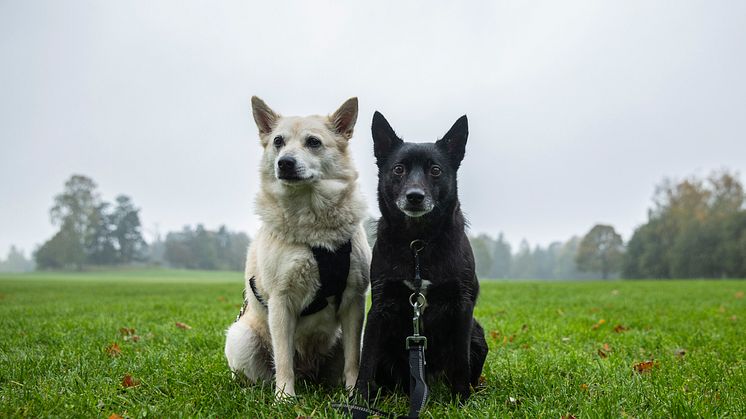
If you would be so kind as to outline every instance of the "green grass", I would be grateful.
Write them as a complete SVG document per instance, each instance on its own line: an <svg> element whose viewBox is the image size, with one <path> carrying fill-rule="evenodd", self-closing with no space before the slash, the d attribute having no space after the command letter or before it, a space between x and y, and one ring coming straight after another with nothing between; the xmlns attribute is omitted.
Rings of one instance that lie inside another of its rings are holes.
<svg viewBox="0 0 746 419"><path fill-rule="evenodd" d="M490 351L485 371L486 386L461 407L450 402L444 386L438 384L424 417L558 417L571 414L577 417L746 417L746 300L736 293L746 290L745 281L618 281L610 282L484 282L476 314L487 332ZM85 273L47 273L0 276L0 417L107 417L114 413L127 417L334 417L330 404L343 398L343 392L302 384L298 386L299 399L291 404L275 404L270 386L242 387L232 380L223 357L224 331L237 314L242 286L241 274L174 271L120 271ZM399 413L406 412L407 398L394 396L383 401L379 407ZM636 362L655 360L653 371L641 374L632 370ZM119 332L121 327L134 328L140 341L126 340ZM114 342L121 347L121 355L111 357L105 349ZM124 388L121 381L126 374L139 381L137 386ZM175 327L175 321L191 325L190 331ZM618 333L613 330L617 324L629 329ZM607 344L606 358L598 353Z"/></svg>

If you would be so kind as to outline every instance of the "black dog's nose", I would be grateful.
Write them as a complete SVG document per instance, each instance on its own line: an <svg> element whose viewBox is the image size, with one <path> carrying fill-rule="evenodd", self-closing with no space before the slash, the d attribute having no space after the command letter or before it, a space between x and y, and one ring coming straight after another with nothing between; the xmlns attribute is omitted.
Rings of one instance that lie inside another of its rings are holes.
<svg viewBox="0 0 746 419"><path fill-rule="evenodd" d="M420 189L411 189L407 191L406 195L407 201L411 204L413 204L418 205L422 203L425 197L424 191Z"/></svg>
<svg viewBox="0 0 746 419"><path fill-rule="evenodd" d="M278 168L283 171L291 171L295 169L296 161L293 157L285 156L278 160Z"/></svg>

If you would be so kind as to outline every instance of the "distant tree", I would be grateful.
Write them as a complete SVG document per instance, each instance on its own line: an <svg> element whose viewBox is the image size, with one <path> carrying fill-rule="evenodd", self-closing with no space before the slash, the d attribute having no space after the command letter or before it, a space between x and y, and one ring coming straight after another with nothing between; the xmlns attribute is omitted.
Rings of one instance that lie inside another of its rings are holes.
<svg viewBox="0 0 746 419"><path fill-rule="evenodd" d="M576 257L576 262L579 270L587 272L600 272L603 279L607 279L610 273L620 270L624 248L621 236L616 232L612 226L597 224L584 236L579 245Z"/></svg>
<svg viewBox="0 0 746 419"><path fill-rule="evenodd" d="M744 253L739 253L741 236L740 218L744 211L745 193L737 175L726 171L712 173L704 180L693 177L677 182L667 179L657 186L653 201L653 207L649 210L648 222L638 228L630 239L623 263L623 276L631 278L691 278L695 277L712 278L737 275Z"/></svg>
<svg viewBox="0 0 746 419"><path fill-rule="evenodd" d="M65 183L64 192L54 197L54 204L50 211L50 217L53 224L60 227L60 231L39 249L42 260L37 259L37 265L41 268L68 267L73 266L81 271L86 258L86 235L88 231L91 217L100 203L100 199L96 190L96 185L91 178L80 175L74 175Z"/></svg>
<svg viewBox="0 0 746 419"><path fill-rule="evenodd" d="M492 257L492 239L488 236L484 234L480 234L479 236L469 238L474 256L477 276L480 278L488 278L492 270L492 266L493 262Z"/></svg>
<svg viewBox="0 0 746 419"><path fill-rule="evenodd" d="M536 269L530 246L526 239L523 239L519 246L518 252L515 254L511 263L511 269L510 278L536 278Z"/></svg>
<svg viewBox="0 0 746 419"><path fill-rule="evenodd" d="M201 224L194 229L186 225L181 231L168 233L165 240L163 257L170 266L179 268L213 270L219 269L228 270L244 270L246 253L250 240L246 234L230 232L226 227L221 226L217 232L208 230Z"/></svg>
<svg viewBox="0 0 746 419"><path fill-rule="evenodd" d="M13 245L10 247L6 260L0 260L0 272L26 272L34 269L34 263L25 256L23 251Z"/></svg>
<svg viewBox="0 0 746 419"><path fill-rule="evenodd" d="M69 224L63 224L60 230L49 240L36 250L34 256L38 268L43 269L64 269L73 268L81 270L85 260L85 250L81 242L79 233Z"/></svg>
<svg viewBox="0 0 746 419"><path fill-rule="evenodd" d="M145 258L147 245L142 235L141 223L139 217L139 209L136 208L130 197L123 195L116 196L116 206L110 216L111 224L113 228L113 236L116 242L118 250L118 259L120 263L130 263L143 260Z"/></svg>
<svg viewBox="0 0 746 419"><path fill-rule="evenodd" d="M109 211L109 203L101 202L92 209L87 220L84 238L84 248L86 256L86 263L93 265L111 265L115 264L119 261L117 248L115 242L114 232Z"/></svg>
<svg viewBox="0 0 746 419"><path fill-rule="evenodd" d="M489 277L494 278L508 278L510 274L512 258L511 250L511 246L506 240L502 231L493 245L492 262L492 268Z"/></svg>

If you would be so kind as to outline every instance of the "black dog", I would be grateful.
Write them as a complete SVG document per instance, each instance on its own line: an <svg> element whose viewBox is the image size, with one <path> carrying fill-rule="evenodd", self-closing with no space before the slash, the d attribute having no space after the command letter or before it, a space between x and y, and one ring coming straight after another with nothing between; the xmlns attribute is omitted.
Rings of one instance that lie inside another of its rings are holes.
<svg viewBox="0 0 746 419"><path fill-rule="evenodd" d="M470 396L470 386L477 387L488 349L482 328L472 316L479 289L472 250L464 230L465 222L457 195L457 171L464 156L468 132L467 116L460 117L446 135L435 143L407 143L398 137L384 117L376 111L373 118L372 129L375 156L379 170L378 199L381 213L371 266L372 305L367 317L357 389L362 396L369 400L380 388L391 390L398 386L406 392L409 388L409 368L405 340L413 331L413 309L408 300L413 292L414 258L409 243L418 239L426 242L420 256L422 291L428 301L422 316L422 332L428 339L426 352L428 377L444 374L453 396L463 401Z"/></svg>

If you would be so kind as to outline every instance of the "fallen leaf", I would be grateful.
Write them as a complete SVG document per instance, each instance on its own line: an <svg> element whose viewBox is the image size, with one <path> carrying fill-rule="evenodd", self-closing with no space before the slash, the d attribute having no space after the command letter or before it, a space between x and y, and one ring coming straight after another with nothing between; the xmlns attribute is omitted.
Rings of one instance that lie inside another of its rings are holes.
<svg viewBox="0 0 746 419"><path fill-rule="evenodd" d="M599 328L602 325L606 323L606 320L604 319L600 319L597 323L592 326L592 329L595 330Z"/></svg>
<svg viewBox="0 0 746 419"><path fill-rule="evenodd" d="M513 342L515 338L515 335L511 335L509 338L509 342Z"/></svg>
<svg viewBox="0 0 746 419"><path fill-rule="evenodd" d="M674 350L674 355L675 355L680 358L682 358L685 356L686 352L686 350L682 348L677 348L679 349Z"/></svg>
<svg viewBox="0 0 746 419"><path fill-rule="evenodd" d="M734 315L730 317L730 320L735 322L736 320L737 322L737 317L738 316Z"/></svg>
<svg viewBox="0 0 746 419"><path fill-rule="evenodd" d="M527 344L522 344L521 347L523 349L528 349L531 347Z"/></svg>
<svg viewBox="0 0 746 419"><path fill-rule="evenodd" d="M487 380L485 376L484 375L480 375L478 382L478 385L481 386L486 385Z"/></svg>
<svg viewBox="0 0 746 419"><path fill-rule="evenodd" d="M110 419L123 419L123 417L115 413L113 413L107 418Z"/></svg>
<svg viewBox="0 0 746 419"><path fill-rule="evenodd" d="M576 416L575 416L571 414L569 414L561 416L561 419L577 419Z"/></svg>
<svg viewBox="0 0 746 419"><path fill-rule="evenodd" d="M133 335L135 334L135 330L134 328L130 328L122 327L124 328L120 328L119 331L122 336L126 336Z"/></svg>
<svg viewBox="0 0 746 419"><path fill-rule="evenodd" d="M181 322L177 322L175 323L176 327L177 327L181 329L188 330L192 328L192 327L184 323Z"/></svg>
<svg viewBox="0 0 746 419"><path fill-rule="evenodd" d="M629 328L621 324L617 324L614 328L613 331L616 333L621 333L625 331L629 330Z"/></svg>
<svg viewBox="0 0 746 419"><path fill-rule="evenodd" d="M125 375L122 380L122 386L126 388L137 386L140 385L139 380L135 379L130 375Z"/></svg>
<svg viewBox="0 0 746 419"><path fill-rule="evenodd" d="M108 355L113 357L121 354L121 349L117 343L112 343L106 347L106 351Z"/></svg>
<svg viewBox="0 0 746 419"><path fill-rule="evenodd" d="M492 330L490 333L490 337L495 340L497 340L500 335L500 332L496 331L497 330Z"/></svg>
<svg viewBox="0 0 746 419"><path fill-rule="evenodd" d="M133 335L129 337L129 341L130 340L134 342L138 342L140 340L140 336L136 335Z"/></svg>
<svg viewBox="0 0 746 419"><path fill-rule="evenodd" d="M652 371L652 369L656 366L656 362L653 360L649 360L651 361L646 361L640 362L634 365L633 368L636 372L641 373L646 373Z"/></svg>
<svg viewBox="0 0 746 419"><path fill-rule="evenodd" d="M604 343L603 345L603 349L608 352L609 351L611 351L610 345L608 343Z"/></svg>
<svg viewBox="0 0 746 419"><path fill-rule="evenodd" d="M722 305L720 306L718 311L721 313L725 313L726 311L726 309L724 305Z"/></svg>
<svg viewBox="0 0 746 419"><path fill-rule="evenodd" d="M598 349L597 354L598 352L599 357L603 358L607 358L608 356L608 354L602 349Z"/></svg>
<svg viewBox="0 0 746 419"><path fill-rule="evenodd" d="M581 384L580 387L580 389L584 391L588 391L589 387L587 384Z"/></svg>
<svg viewBox="0 0 746 419"><path fill-rule="evenodd" d="M529 328L527 324L523 324L521 328L521 330L525 332Z"/></svg>
<svg viewBox="0 0 746 419"><path fill-rule="evenodd" d="M735 298L738 299L743 299L744 297L744 291L739 291L735 293Z"/></svg>

